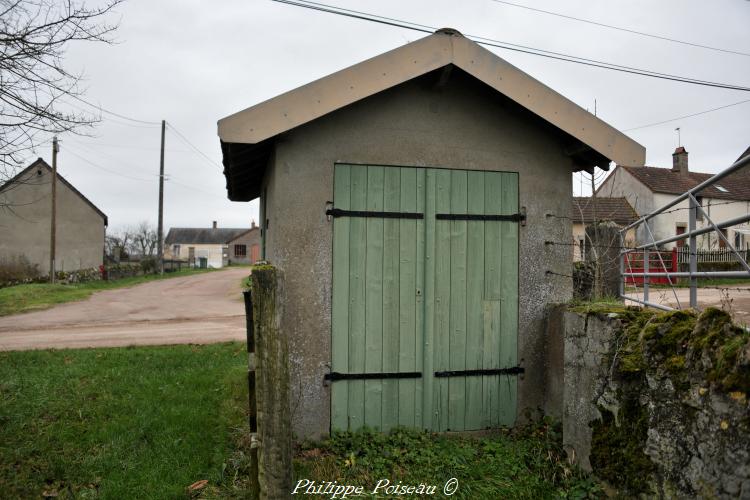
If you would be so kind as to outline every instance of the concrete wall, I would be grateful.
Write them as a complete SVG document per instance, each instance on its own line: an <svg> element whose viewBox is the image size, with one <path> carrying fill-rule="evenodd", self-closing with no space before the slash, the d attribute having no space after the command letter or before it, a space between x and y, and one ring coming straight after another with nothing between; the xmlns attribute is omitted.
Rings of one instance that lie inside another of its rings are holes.
<svg viewBox="0 0 750 500"><path fill-rule="evenodd" d="M38 264L41 274L45 275L49 273L50 243L51 196L52 172L43 166L31 170L16 184L0 192L0 260L23 255L33 264ZM58 181L57 192L56 271L69 271L100 266L103 262L105 227L105 222L101 215L77 194L63 183ZM12 209L2 208L3 204L11 205Z"/></svg>
<svg viewBox="0 0 750 500"><path fill-rule="evenodd" d="M546 275L547 270L570 275L571 251L570 246L545 246L544 240L571 242L571 227L545 214L568 215L571 200L570 175L573 165L565 153L557 132L467 75L455 69L446 87L435 90L433 81L415 80L355 104L281 136L265 181L268 227L266 233L266 258L283 270L286 278L283 330L289 333L292 370L292 411L295 432L300 436L317 437L330 431L330 388L322 384L331 360L331 320L332 224L325 216L326 202L333 200L333 174L335 162L519 172L519 204L527 210L527 225L520 228L520 310L517 359L527 372L519 378L518 410L542 408L545 388L545 344L544 313L547 303L569 300L573 285L568 277Z"/></svg>
<svg viewBox="0 0 750 500"><path fill-rule="evenodd" d="M570 459L620 491L617 498L750 498L750 429L747 424L750 407L746 392L750 361L750 347L741 328L731 325L729 314L710 308L697 318L694 312L655 313L598 304L592 307L596 313L559 306L550 309L549 326L549 390L545 408L550 415L563 421L563 444ZM738 356L730 365L720 366L719 361L730 345L734 345ZM722 332L716 344L701 341L718 331Z"/></svg>

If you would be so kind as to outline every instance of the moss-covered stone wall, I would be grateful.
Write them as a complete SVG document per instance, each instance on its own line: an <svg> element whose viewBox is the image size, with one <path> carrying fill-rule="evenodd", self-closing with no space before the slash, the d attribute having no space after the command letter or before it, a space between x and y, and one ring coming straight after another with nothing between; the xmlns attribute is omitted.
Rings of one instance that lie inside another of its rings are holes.
<svg viewBox="0 0 750 500"><path fill-rule="evenodd" d="M555 319L564 323L564 376L563 415L564 442L571 457L625 496L645 495L666 498L750 498L750 332L732 323L730 316L719 309L707 309L700 315L692 311L658 312L614 304L588 304L569 307Z"/></svg>

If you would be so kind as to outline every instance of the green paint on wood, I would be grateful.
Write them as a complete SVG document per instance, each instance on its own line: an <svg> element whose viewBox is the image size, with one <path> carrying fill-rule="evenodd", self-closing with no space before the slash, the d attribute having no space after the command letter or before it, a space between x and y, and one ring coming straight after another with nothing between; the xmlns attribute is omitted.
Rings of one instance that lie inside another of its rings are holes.
<svg viewBox="0 0 750 500"><path fill-rule="evenodd" d="M385 431L397 425L438 430L467 430L514 424L516 408L516 377L498 376L434 378L434 371L509 367L517 365L518 277L518 226L512 222L435 220L435 213L509 214L518 212L517 174L507 173L370 166L336 165L334 195L335 206L341 209L424 213L424 219L336 218L334 223L333 324L333 370L354 373L401 372L420 371L422 379L347 381L334 382L332 390L332 429L356 429L365 425Z"/></svg>

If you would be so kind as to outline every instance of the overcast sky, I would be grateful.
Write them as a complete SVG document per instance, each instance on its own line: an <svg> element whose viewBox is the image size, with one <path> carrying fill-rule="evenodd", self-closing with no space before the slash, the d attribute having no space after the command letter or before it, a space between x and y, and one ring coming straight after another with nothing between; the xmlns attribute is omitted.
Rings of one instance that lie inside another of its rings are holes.
<svg viewBox="0 0 750 500"><path fill-rule="evenodd" d="M173 226L206 227L215 219L222 227L246 227L257 214L258 202L236 203L227 201L216 124L218 119L370 57L425 36L420 33L261 0L214 1L176 0L131 0L119 7L118 45L82 44L70 46L65 64L86 75L86 99L112 111L148 122L165 119L209 159L201 156L168 129L166 147L165 229ZM487 0L453 1L330 0L330 4L433 26L450 26L461 32L614 63L705 80L750 86L750 57L704 49L585 24ZM90 137L62 136L59 171L108 215L111 229L157 218L159 151L159 126L137 124L105 115ZM491 48L497 54L590 111L596 99L598 116L621 131L750 99L750 93L647 78ZM750 53L750 0L608 0L512 0L519 4L685 41ZM676 127L681 127L682 142L690 154L690 170L714 173L729 165L750 145L750 102L695 117L625 132L647 148L647 165L671 167L671 154L677 145ZM36 155L50 160L50 146L42 146Z"/></svg>

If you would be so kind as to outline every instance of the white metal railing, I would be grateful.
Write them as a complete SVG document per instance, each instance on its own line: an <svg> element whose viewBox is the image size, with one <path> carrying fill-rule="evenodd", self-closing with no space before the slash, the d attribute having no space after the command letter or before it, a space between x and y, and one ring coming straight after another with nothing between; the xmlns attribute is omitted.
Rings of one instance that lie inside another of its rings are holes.
<svg viewBox="0 0 750 500"><path fill-rule="evenodd" d="M660 208L645 215L626 227L620 230L620 295L622 299L665 310L674 310L670 306L649 302L650 278L666 279L672 288L677 304L677 308L682 308L674 288L674 278L688 278L690 284L689 307L697 308L698 278L720 278L745 279L750 278L750 267L747 261L748 251L738 251L721 230L733 226L750 221L750 213L739 216L717 223L711 220L696 198L697 193L750 164L750 155L736 161L733 165L696 186ZM724 252L731 254L744 270L740 271L710 271L698 272L698 261L697 236L711 232L715 232L724 245ZM686 232L675 236L656 240L647 222L685 200L688 200L688 227ZM660 262L659 272L651 272L648 264L652 262L651 251L660 251L662 245L688 239L688 248L679 250L688 253L688 271L684 272L677 270L667 271L664 262ZM643 224L652 242L625 249L624 238L627 231ZM643 299L626 295L625 284L629 277L634 282L643 281ZM630 266L631 261L629 257L632 252L642 253L642 269L635 271L630 268L626 270L626 265ZM705 227L696 228L696 220L701 219L705 221Z"/></svg>

